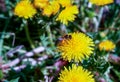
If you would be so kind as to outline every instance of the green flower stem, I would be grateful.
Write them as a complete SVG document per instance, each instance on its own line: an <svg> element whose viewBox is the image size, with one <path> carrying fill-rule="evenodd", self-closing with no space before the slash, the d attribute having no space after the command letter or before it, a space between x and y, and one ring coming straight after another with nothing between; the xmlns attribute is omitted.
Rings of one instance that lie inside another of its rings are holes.
<svg viewBox="0 0 120 82"><path fill-rule="evenodd" d="M6 53L5 56L2 52L3 48L4 40L5 33L10 21L10 19L7 19L5 25L5 26L2 33L1 32L0 41L0 56L4 56L6 62L7 64L8 60Z"/></svg>
<svg viewBox="0 0 120 82"><path fill-rule="evenodd" d="M27 21L24 22L25 26L24 26L26 37L32 49L36 48L35 47L32 41L29 33Z"/></svg>
<svg viewBox="0 0 120 82"><path fill-rule="evenodd" d="M46 29L49 39L51 47L54 48L54 45L52 36L50 27L50 23L48 23L45 28L46 28Z"/></svg>
<svg viewBox="0 0 120 82"><path fill-rule="evenodd" d="M1 34L0 41L0 56L2 56L3 42L4 40L3 41L4 35L4 30Z"/></svg>
<svg viewBox="0 0 120 82"><path fill-rule="evenodd" d="M1 32L0 41L0 56L2 56L2 52L4 40L5 32L7 28L10 21L8 20L10 19L6 20L5 26L2 33ZM7 59L6 56L5 59Z"/></svg>

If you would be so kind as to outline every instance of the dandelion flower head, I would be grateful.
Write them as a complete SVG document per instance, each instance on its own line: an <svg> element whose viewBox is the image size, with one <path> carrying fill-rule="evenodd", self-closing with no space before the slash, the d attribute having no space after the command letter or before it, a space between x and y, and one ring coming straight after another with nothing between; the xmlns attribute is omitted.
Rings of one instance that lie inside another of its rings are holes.
<svg viewBox="0 0 120 82"><path fill-rule="evenodd" d="M34 0L34 3L35 7L40 8L45 8L49 3L49 1L47 0Z"/></svg>
<svg viewBox="0 0 120 82"><path fill-rule="evenodd" d="M72 6L67 7L63 10L62 10L56 20L58 21L58 20L63 23L63 24L68 25L68 21L73 22L75 20L76 16L76 14L80 13L79 12L78 9L76 5L74 5Z"/></svg>
<svg viewBox="0 0 120 82"><path fill-rule="evenodd" d="M69 69L65 68L65 69L61 71L60 76L58 79L60 80L57 82L95 82L95 81L92 74L90 74L92 73L87 70L83 69L83 67L79 66L74 65L76 64L72 64L72 67L67 68Z"/></svg>
<svg viewBox="0 0 120 82"><path fill-rule="evenodd" d="M42 12L44 16L45 15L48 16L48 17L52 15L54 15L59 11L60 7L60 6L57 0L52 0L54 1L50 1L48 5L44 8Z"/></svg>
<svg viewBox="0 0 120 82"><path fill-rule="evenodd" d="M99 45L99 49L101 50L110 51L114 49L115 48L115 44L111 41L109 40L105 40L107 41L100 42Z"/></svg>
<svg viewBox="0 0 120 82"><path fill-rule="evenodd" d="M112 3L115 1L113 0L89 0L91 3L101 6Z"/></svg>
<svg viewBox="0 0 120 82"><path fill-rule="evenodd" d="M29 0L21 0L16 6L14 11L15 15L18 15L16 16L22 17L26 19L33 17L33 15L37 14L36 13L36 10Z"/></svg>
<svg viewBox="0 0 120 82"><path fill-rule="evenodd" d="M88 36L83 33L82 33L76 32L78 33L70 33L67 35L63 36L63 41L62 39L59 43L58 41L58 49L61 53L61 55L64 60L68 60L69 62L73 60L76 62L82 61L83 59L88 58L89 58L89 57L93 52L94 48L92 47L94 47L94 43L92 39Z"/></svg>
<svg viewBox="0 0 120 82"><path fill-rule="evenodd" d="M67 7L71 5L72 5L72 1L70 0L58 0L59 2L62 6L63 7Z"/></svg>
<svg viewBox="0 0 120 82"><path fill-rule="evenodd" d="M52 8L53 12L52 10L53 14L53 15L57 13L59 11L60 7L59 2L56 0L54 0L51 2Z"/></svg>

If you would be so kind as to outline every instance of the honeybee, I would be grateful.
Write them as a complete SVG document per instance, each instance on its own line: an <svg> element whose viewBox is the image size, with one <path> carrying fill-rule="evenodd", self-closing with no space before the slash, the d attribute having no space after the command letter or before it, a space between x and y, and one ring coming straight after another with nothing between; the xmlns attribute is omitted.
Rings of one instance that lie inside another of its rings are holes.
<svg viewBox="0 0 120 82"><path fill-rule="evenodd" d="M67 34L59 38L58 39L56 42L57 45L60 45L68 40L72 39L72 36Z"/></svg>
<svg viewBox="0 0 120 82"><path fill-rule="evenodd" d="M72 36L70 35L65 35L64 34L63 39L68 39L66 40L71 39L72 39Z"/></svg>

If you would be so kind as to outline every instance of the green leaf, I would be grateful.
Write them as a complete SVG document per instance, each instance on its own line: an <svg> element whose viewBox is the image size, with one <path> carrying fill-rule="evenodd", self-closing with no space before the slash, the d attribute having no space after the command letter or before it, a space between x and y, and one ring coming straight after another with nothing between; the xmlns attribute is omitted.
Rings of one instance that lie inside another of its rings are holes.
<svg viewBox="0 0 120 82"><path fill-rule="evenodd" d="M0 70L0 79L2 79L4 75L3 74L2 70Z"/></svg>
<svg viewBox="0 0 120 82"><path fill-rule="evenodd" d="M9 82L19 82L19 77L15 79L13 79Z"/></svg>

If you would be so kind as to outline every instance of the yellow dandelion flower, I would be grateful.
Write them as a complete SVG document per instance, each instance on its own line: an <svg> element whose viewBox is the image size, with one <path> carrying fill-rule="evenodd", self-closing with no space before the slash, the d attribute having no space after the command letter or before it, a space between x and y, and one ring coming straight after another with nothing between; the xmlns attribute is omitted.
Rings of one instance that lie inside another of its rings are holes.
<svg viewBox="0 0 120 82"><path fill-rule="evenodd" d="M57 0L55 0L51 2L53 15L55 14L59 11L60 7L60 6Z"/></svg>
<svg viewBox="0 0 120 82"><path fill-rule="evenodd" d="M63 23L63 24L68 25L68 21L74 22L73 21L75 20L76 16L75 15L79 13L78 10L77 6L73 5L75 6L71 6L67 7L63 10L61 12L57 18L56 20L58 21L58 20Z"/></svg>
<svg viewBox="0 0 120 82"><path fill-rule="evenodd" d="M62 6L63 7L67 7L71 5L72 5L72 1L70 0L58 0L59 2Z"/></svg>
<svg viewBox="0 0 120 82"><path fill-rule="evenodd" d="M49 3L49 1L47 0L34 0L34 3L35 7L40 8L45 8Z"/></svg>
<svg viewBox="0 0 120 82"><path fill-rule="evenodd" d="M67 68L69 69L65 68L65 69L61 71L60 76L58 79L60 80L57 82L95 82L94 78L93 77L93 76L90 71L83 69L84 68L80 66L76 66L75 64L72 64L72 67Z"/></svg>
<svg viewBox="0 0 120 82"><path fill-rule="evenodd" d="M66 60L68 60L70 62L72 60L76 61L74 62L82 61L82 59L89 58L89 57L93 52L94 48L92 47L94 47L94 43L93 40L86 35L82 33L70 33L67 35L63 36L63 40L58 43L58 50L63 53L61 54L63 59Z"/></svg>
<svg viewBox="0 0 120 82"><path fill-rule="evenodd" d="M54 15L59 11L60 7L59 3L57 2L59 1L54 0L50 2L50 4L43 9L43 15L45 15L49 17L50 16L53 14Z"/></svg>
<svg viewBox="0 0 120 82"><path fill-rule="evenodd" d="M99 46L98 44L100 50L104 50L103 49L107 51L110 51L114 49L115 48L115 44L111 41L109 40L105 40L107 41L104 41L100 43L99 42Z"/></svg>
<svg viewBox="0 0 120 82"><path fill-rule="evenodd" d="M53 12L52 11L52 7L53 6L49 5L47 6L43 9L42 14L49 17L50 16L51 16Z"/></svg>
<svg viewBox="0 0 120 82"><path fill-rule="evenodd" d="M98 0L100 1L96 0L89 0L91 3L101 6L112 3L115 1L113 0Z"/></svg>
<svg viewBox="0 0 120 82"><path fill-rule="evenodd" d="M36 13L36 10L33 6L29 0L23 0L19 2L16 6L14 11L15 15L20 16L18 17L22 17L26 19L33 17L33 15L37 14Z"/></svg>

